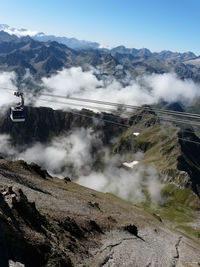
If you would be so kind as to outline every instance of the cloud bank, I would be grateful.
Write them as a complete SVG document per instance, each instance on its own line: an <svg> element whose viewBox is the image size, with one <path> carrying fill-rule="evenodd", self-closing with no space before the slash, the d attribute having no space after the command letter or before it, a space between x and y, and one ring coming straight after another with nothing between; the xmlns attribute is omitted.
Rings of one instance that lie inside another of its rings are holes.
<svg viewBox="0 0 200 267"><path fill-rule="evenodd" d="M73 67L69 69L64 69L48 77L44 77L41 79L41 83L36 83L31 75L27 71L22 82L22 87L26 88L25 84L27 81L32 84L33 87L41 86L43 88L43 93L50 93L54 95L59 95L69 97L74 97L105 101L115 102L123 104L127 104L139 106L146 104L155 104L162 100L169 102L173 102L180 101L185 104L191 104L196 98L200 96L200 86L196 83L189 79L180 80L175 73L155 74L144 75L133 79L129 76L126 77L126 87L112 77L105 78L100 81L97 77L98 71L92 67L89 71L83 71L81 67ZM99 105L66 100L54 97L41 96L35 99L30 97L30 89L27 93L25 88L26 98L28 102L34 102L36 106L49 106L56 109L74 108L73 103L78 110L85 105L93 107ZM13 72L2 72L0 75L0 87L9 88L13 88L13 91L17 89L16 84L16 74ZM8 90L1 90L0 107L4 105L9 105L14 102L16 102L16 98L12 96L12 92ZM56 103L56 101L61 102L67 102L72 104L66 104ZM101 105L102 108L107 109L110 107Z"/></svg>
<svg viewBox="0 0 200 267"><path fill-rule="evenodd" d="M61 177L68 176L77 176L84 173L88 173L92 169L95 159L95 155L92 154L93 149L96 148L97 149L103 145L98 135L91 129L81 128L70 133L64 136L60 136L53 139L50 143L46 145L39 143L37 143L33 146L20 153L18 156L19 157L29 162L34 162L38 164L49 171L51 174L61 176Z"/></svg>
<svg viewBox="0 0 200 267"><path fill-rule="evenodd" d="M188 79L184 80L179 79L175 73L155 74L139 76L135 79L129 79L128 85L124 86L118 81L110 77L106 80L98 80L96 76L97 70L92 70L84 72L80 67L74 67L70 69L63 69L50 77L42 79L42 84L46 89L48 91L56 95L70 96L91 99L106 101L116 102L124 104L138 105L151 104L157 103L162 100L169 102L181 101L185 104L190 104L195 98L200 96L200 89L199 85Z"/></svg>
<svg viewBox="0 0 200 267"><path fill-rule="evenodd" d="M137 168L130 170L120 167L115 167L108 164L108 165L103 172L92 172L86 176L80 176L77 182L82 185L93 189L98 191L105 192L109 192L114 194L126 200L137 202L143 202L146 200L146 196L143 189L146 189L150 195L151 199L154 203L160 203L162 199L161 198L161 193L162 185L159 178L156 168L153 166L146 167L142 166L137 166Z"/></svg>
<svg viewBox="0 0 200 267"><path fill-rule="evenodd" d="M46 169L52 175L58 176L61 178L68 176L77 183L90 188L103 192L109 192L115 194L124 199L137 202L145 201L146 197L144 193L145 188L149 193L153 202L158 203L161 201L161 191L162 185L155 167L153 166L144 167L140 161L142 160L143 154L138 152L132 156L140 162L133 168L128 168L123 166L124 159L123 156L111 154L109 149L104 147L102 142L100 133L96 133L91 129L87 129L81 128L66 135L53 138L49 144L45 144L37 143L21 151L11 145L11 140L9 135L0 135L0 154L5 157L13 160L22 159L29 163L34 162Z"/></svg>
<svg viewBox="0 0 200 267"><path fill-rule="evenodd" d="M0 91L1 95L0 100L0 108L2 108L4 106L9 105L15 102L18 102L15 100L17 100L13 93L17 88L16 85L16 74L13 72L1 72L0 75ZM9 89L13 89L13 92L11 90Z"/></svg>

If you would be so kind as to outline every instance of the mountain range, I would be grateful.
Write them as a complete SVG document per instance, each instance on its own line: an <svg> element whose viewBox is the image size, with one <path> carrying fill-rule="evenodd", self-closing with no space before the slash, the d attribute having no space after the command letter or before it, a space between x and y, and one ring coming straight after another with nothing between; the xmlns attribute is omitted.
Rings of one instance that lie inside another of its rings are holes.
<svg viewBox="0 0 200 267"><path fill-rule="evenodd" d="M20 38L20 37L29 36L33 38L35 40L43 42L51 41L55 41L59 43L63 44L69 47L70 48L78 50L83 49L97 49L103 47L99 43L82 40L77 40L79 39L73 38L62 37L51 35L46 35L46 34L42 32L32 31L25 29L19 29L12 27L11 27L6 24L0 24L0 31L2 31L6 32L11 35L14 35Z"/></svg>
<svg viewBox="0 0 200 267"><path fill-rule="evenodd" d="M140 74L175 72L181 78L191 78L196 81L200 81L200 72L199 63L200 59L193 52L180 53L178 52L164 51L156 53L144 48L143 49L127 48L123 46L119 46L111 49L101 49L99 44L95 43L89 43L76 40L79 44L72 45L66 41L63 41L62 37L55 37L49 38L44 34L29 31L23 29L17 30L6 25L0 25L0 70L14 70L20 75L24 74L26 69L29 69L31 73L37 77L47 76L63 68L69 68L75 66L80 66L85 70L90 68L91 66L97 69L100 77L112 76L121 81L128 75L134 78Z"/></svg>

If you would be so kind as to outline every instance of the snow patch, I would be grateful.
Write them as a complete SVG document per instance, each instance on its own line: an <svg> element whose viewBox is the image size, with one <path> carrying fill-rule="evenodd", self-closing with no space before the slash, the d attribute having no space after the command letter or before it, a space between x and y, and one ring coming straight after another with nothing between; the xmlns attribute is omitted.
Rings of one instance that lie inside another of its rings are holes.
<svg viewBox="0 0 200 267"><path fill-rule="evenodd" d="M132 168L140 162L138 161L134 161L129 163L128 162L124 162L123 165L129 168Z"/></svg>
<svg viewBox="0 0 200 267"><path fill-rule="evenodd" d="M97 48L102 49L106 49L110 50L114 47L107 45L103 44L99 44L99 47Z"/></svg>

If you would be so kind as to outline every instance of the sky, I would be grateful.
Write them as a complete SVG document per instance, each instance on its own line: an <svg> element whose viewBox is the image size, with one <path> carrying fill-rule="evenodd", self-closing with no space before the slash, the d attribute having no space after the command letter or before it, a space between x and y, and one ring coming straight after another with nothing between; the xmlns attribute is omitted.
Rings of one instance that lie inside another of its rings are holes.
<svg viewBox="0 0 200 267"><path fill-rule="evenodd" d="M73 37L85 40L96 41L104 45L114 46L123 45L129 47L142 48L146 47L153 51L169 50L182 52L189 51L194 52L200 56L200 18L199 14L200 8L200 0L0 0L0 23L19 28L24 28L43 32L60 36Z"/></svg>

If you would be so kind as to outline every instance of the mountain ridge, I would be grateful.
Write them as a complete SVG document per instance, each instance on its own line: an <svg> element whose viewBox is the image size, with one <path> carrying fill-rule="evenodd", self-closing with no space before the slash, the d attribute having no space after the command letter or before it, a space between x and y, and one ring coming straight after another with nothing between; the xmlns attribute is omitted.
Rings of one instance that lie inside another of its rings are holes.
<svg viewBox="0 0 200 267"><path fill-rule="evenodd" d="M19 38L27 36L29 36L38 41L42 42L55 41L62 44L67 45L69 48L81 50L79 49L98 49L101 45L96 42L92 42L83 40L79 40L75 38L59 37L61 36L47 35L42 32L32 31L31 31L24 29L18 29L11 27L6 24L0 24L0 31L3 31L8 33L8 34L17 36Z"/></svg>
<svg viewBox="0 0 200 267"><path fill-rule="evenodd" d="M103 49L74 50L63 44L54 41L44 42L37 41L28 36L19 38L13 35L0 31L0 71L15 71L20 76L26 73L26 70L29 69L31 74L38 78L51 75L51 74L63 69L63 68L80 67L84 70L88 70L92 67L97 69L99 78L106 76L114 77L117 81L122 81L128 76L134 78L140 75L155 73L163 74L161 73L175 72L181 79L190 78L196 81L200 81L200 70L198 66L187 63L191 60L195 61L194 54L190 53L186 53L184 54L169 52L159 54L153 53L146 49L125 49L126 52L121 51L122 48L118 48L109 50Z"/></svg>
<svg viewBox="0 0 200 267"><path fill-rule="evenodd" d="M137 48L128 48L123 45L119 45L115 47L109 48L105 44L105 46L96 42L88 41L84 40L80 40L74 37L70 37L70 38L62 36L48 35L42 32L32 31L25 29L18 29L10 26L6 24L0 24L0 31L3 31L11 35L15 35L19 38L27 36L29 36L38 41L46 42L51 41L55 41L59 43L63 44L73 49L82 50L95 49L93 50L99 49L117 51L119 52L119 49L123 50L123 53L127 53L130 54L134 52L132 51L138 51L136 52L147 56L153 54L166 54L171 55L169 56L175 55L179 56L183 54L186 54L191 57L198 57L191 51L179 53L181 52L175 52L168 50L163 50L159 52L151 52L149 49L145 48L135 49Z"/></svg>

